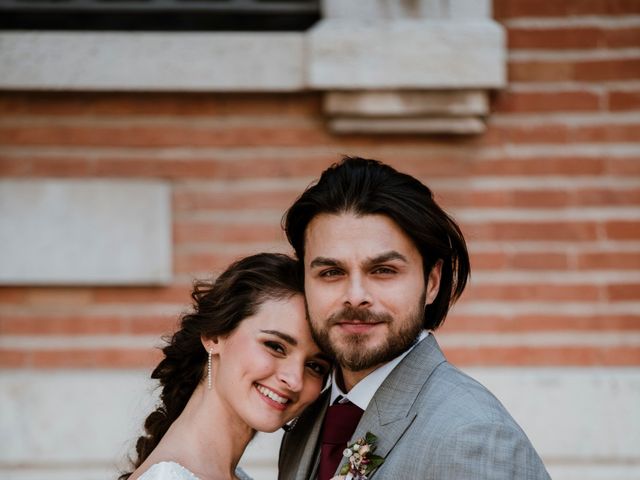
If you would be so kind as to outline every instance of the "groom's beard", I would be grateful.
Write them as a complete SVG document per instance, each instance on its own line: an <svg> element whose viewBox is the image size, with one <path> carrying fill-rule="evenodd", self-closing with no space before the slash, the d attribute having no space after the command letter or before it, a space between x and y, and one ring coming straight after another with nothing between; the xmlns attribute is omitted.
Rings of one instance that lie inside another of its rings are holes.
<svg viewBox="0 0 640 480"><path fill-rule="evenodd" d="M389 313L373 313L368 310L346 307L330 316L320 323L311 318L311 326L312 336L321 349L334 357L339 365L347 370L356 372L368 369L392 360L413 346L423 329L424 309L426 295L424 292L420 300L408 314L401 319L393 318ZM378 337L382 332L358 334L351 334L340 332L337 323L344 320L357 320L363 323L381 323L386 325L388 334L383 338L375 338L377 333Z"/></svg>

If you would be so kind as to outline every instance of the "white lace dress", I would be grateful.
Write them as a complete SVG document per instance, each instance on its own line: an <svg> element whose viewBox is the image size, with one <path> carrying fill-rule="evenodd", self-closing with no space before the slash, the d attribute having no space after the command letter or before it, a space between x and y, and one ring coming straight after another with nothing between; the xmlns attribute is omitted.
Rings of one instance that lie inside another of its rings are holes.
<svg viewBox="0 0 640 480"><path fill-rule="evenodd" d="M153 465L140 476L138 480L200 480L196 476L187 469L178 463L165 461ZM244 473L241 469L237 469L236 472L237 477L241 480L253 480Z"/></svg>

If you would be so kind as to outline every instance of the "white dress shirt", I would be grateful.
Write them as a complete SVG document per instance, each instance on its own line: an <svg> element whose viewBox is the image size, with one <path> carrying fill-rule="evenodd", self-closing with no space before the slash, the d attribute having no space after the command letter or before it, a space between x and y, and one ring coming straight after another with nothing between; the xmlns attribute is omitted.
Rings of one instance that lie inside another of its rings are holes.
<svg viewBox="0 0 640 480"><path fill-rule="evenodd" d="M417 342L410 348L397 357L376 369L370 373L353 387L348 393L343 392L336 381L337 367L333 372L331 378L331 386L330 405L334 404L335 400L340 396L339 403L351 402L363 410L366 410L371 400L378 389L390 373L414 347L430 334L430 331L423 330L418 338Z"/></svg>

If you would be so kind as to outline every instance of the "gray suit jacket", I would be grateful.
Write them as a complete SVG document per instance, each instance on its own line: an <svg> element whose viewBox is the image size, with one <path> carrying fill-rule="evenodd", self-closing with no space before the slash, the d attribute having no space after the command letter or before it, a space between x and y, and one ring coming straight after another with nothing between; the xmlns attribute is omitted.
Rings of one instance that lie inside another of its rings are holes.
<svg viewBox="0 0 640 480"><path fill-rule="evenodd" d="M383 479L497 479L540 480L550 478L541 460L525 434L498 400L483 386L448 363L441 351L433 335L429 335L408 354L386 379L375 394L356 429L352 441L363 436L369 431L378 437L377 454L385 458L384 463L368 478ZM327 391L305 411L294 428L284 436L280 451L278 480L307 480L316 478L319 455L319 436L329 396Z"/></svg>

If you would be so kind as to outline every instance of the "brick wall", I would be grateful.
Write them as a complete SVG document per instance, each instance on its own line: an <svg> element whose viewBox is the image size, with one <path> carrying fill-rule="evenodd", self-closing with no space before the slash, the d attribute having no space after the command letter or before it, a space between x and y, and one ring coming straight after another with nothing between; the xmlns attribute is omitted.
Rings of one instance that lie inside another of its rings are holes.
<svg viewBox="0 0 640 480"><path fill-rule="evenodd" d="M0 93L0 175L4 178L159 178L169 180L173 190L174 282L166 287L0 287L0 368L6 373L65 370L94 372L147 369L157 362L156 340L174 326L178 314L188 306L191 279L210 276L239 256L263 250L288 250L278 223L285 209L312 179L344 153L380 159L423 180L460 222L471 248L472 283L438 335L450 360L464 368L580 368L584 372L608 368L640 367L640 2L595 0L532 1L494 0L494 16L507 27L509 87L494 96L487 134L475 137L330 135L324 127L320 94L292 94ZM629 455L603 454L603 461L624 463ZM544 449L547 460L555 461L553 448ZM629 420L639 426L637 413Z"/></svg>

